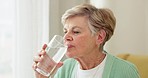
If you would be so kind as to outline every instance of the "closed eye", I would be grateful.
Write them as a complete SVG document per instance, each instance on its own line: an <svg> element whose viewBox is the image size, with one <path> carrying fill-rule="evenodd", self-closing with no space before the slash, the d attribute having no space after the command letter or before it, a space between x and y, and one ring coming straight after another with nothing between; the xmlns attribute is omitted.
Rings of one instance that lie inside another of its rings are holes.
<svg viewBox="0 0 148 78"><path fill-rule="evenodd" d="M78 31L74 31L75 34L79 34L81 32Z"/></svg>

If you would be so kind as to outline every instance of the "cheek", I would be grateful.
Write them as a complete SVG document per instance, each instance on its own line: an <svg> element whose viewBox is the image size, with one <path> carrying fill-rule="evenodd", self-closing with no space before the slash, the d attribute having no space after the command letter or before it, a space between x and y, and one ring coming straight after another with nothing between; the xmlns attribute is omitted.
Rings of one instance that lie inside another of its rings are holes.
<svg viewBox="0 0 148 78"><path fill-rule="evenodd" d="M89 38L83 37L79 37L77 41L76 39L76 43L75 43L77 48L80 52L83 51L81 52L88 50L86 49L90 49L89 48L92 44L92 40L91 40L89 36Z"/></svg>
<svg viewBox="0 0 148 78"><path fill-rule="evenodd" d="M87 41L85 40L88 40L83 37L79 37L74 41L76 41L75 44L80 47L81 46L85 46L85 45Z"/></svg>
<svg viewBox="0 0 148 78"><path fill-rule="evenodd" d="M77 44L78 48L77 46L78 49L79 47L80 51L88 51L94 48L95 47L97 47L96 40L96 39L90 36L91 37L82 37L78 39L80 40L77 40Z"/></svg>

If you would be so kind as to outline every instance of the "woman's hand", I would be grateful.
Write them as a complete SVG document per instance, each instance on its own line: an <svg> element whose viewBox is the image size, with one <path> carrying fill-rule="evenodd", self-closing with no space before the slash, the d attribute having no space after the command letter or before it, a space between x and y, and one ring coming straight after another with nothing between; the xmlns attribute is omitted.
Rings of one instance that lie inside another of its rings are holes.
<svg viewBox="0 0 148 78"><path fill-rule="evenodd" d="M62 66L63 64L62 62L60 62L58 64L53 61L52 59L46 54L45 49L48 46L46 44L43 45L42 49L37 56L34 57L34 62L32 67L35 71L36 78L49 78L43 75L36 71L36 68L38 68L46 72L46 73L49 73L52 74L53 72L52 70L56 64L56 68L55 69L57 69ZM52 73L50 73L52 71Z"/></svg>

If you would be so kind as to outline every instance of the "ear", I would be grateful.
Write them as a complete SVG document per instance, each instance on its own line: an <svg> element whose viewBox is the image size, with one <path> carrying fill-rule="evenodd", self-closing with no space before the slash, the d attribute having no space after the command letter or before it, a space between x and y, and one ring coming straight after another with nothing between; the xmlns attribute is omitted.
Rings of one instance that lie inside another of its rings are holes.
<svg viewBox="0 0 148 78"><path fill-rule="evenodd" d="M97 43L98 45L102 44L106 36L106 34L105 30L101 29L97 34Z"/></svg>

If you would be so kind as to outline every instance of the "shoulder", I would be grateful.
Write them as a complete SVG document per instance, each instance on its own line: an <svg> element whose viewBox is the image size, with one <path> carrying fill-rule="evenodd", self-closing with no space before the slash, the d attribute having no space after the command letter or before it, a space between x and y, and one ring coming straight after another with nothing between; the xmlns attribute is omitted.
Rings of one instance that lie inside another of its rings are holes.
<svg viewBox="0 0 148 78"><path fill-rule="evenodd" d="M121 67L126 68L124 67L129 68L130 68L134 70L136 70L137 69L135 65L134 64L130 62L117 57L109 54L110 58L114 59L113 60L113 65L115 65L115 67L123 68Z"/></svg>
<svg viewBox="0 0 148 78"><path fill-rule="evenodd" d="M106 63L106 67L112 69L110 71L112 75L116 76L117 77L118 76L122 78L121 76L123 76L125 78L139 78L139 74L136 66L132 63L119 58L110 54L106 54L108 55Z"/></svg>

